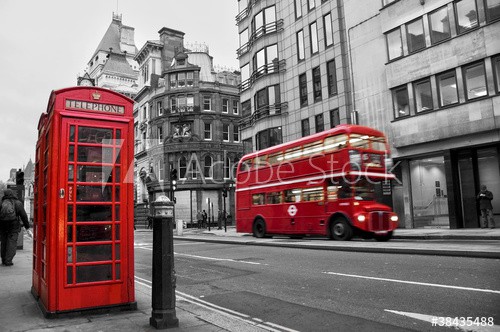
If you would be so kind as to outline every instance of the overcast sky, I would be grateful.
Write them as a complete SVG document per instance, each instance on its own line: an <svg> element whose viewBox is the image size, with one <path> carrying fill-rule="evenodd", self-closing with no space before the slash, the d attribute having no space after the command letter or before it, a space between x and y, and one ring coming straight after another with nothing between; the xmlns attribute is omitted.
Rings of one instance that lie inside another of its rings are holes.
<svg viewBox="0 0 500 332"><path fill-rule="evenodd" d="M113 12L122 14L122 24L135 28L135 44L139 50L147 40L159 40L158 31L163 27L167 27L185 32L184 42L195 42L207 44L214 59L214 64L237 69L236 49L238 48L238 34L235 19L237 12L237 0L148 0L144 1L130 0L0 0L0 131L0 181L7 181L11 168L22 168L31 159L35 162L35 148L37 137L37 125L41 113L45 112L50 92L55 89L75 86L78 75L83 74L87 64L112 21Z"/></svg>

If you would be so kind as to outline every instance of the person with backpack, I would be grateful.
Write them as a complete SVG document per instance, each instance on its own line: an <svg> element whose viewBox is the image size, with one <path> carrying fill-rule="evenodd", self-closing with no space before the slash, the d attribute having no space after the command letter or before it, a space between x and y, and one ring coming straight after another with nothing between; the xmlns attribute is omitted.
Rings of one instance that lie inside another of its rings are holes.
<svg viewBox="0 0 500 332"><path fill-rule="evenodd" d="M29 230L30 226L26 212L21 201L18 200L11 189L5 189L1 204L0 217L0 229L1 255L2 265L9 266L13 265L12 261L16 253L18 236L21 229L21 225L19 222L19 218L20 218L30 237L33 237L31 231Z"/></svg>

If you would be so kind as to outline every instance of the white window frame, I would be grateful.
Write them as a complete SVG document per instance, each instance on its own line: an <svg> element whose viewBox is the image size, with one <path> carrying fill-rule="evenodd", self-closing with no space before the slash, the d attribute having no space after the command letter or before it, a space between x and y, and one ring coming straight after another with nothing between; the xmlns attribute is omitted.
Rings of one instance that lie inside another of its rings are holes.
<svg viewBox="0 0 500 332"><path fill-rule="evenodd" d="M213 133L212 127L212 123L210 122L204 122L204 140L210 141L211 139L212 141L212 131ZM209 132L208 132L210 137L208 139L207 136L207 124L209 127Z"/></svg>

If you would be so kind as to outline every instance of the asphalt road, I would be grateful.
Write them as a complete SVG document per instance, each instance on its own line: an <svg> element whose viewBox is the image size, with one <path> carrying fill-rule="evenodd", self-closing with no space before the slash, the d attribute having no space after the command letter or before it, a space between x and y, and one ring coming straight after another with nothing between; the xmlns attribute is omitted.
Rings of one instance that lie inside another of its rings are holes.
<svg viewBox="0 0 500 332"><path fill-rule="evenodd" d="M445 325L447 321L436 317L449 317L448 323L456 317L470 318L472 325L462 330L482 330L480 324L474 326L474 321L500 325L500 259L491 259L347 252L237 245L183 241L174 242L177 291L203 301L267 322L278 330L317 331L428 331L444 329L436 325ZM151 279L151 233L136 233L136 275L146 279Z"/></svg>

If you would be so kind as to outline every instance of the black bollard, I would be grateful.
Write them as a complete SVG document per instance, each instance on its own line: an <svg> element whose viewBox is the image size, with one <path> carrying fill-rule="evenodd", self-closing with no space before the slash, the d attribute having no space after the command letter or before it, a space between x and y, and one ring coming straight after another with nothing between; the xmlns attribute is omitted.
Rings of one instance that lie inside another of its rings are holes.
<svg viewBox="0 0 500 332"><path fill-rule="evenodd" d="M165 329L179 326L179 322L176 316L175 304L176 300L175 297L176 279L174 267L173 228L173 214L174 204L168 200L165 196L161 196L156 201L152 203L153 207L153 256L152 279L152 314L150 318L150 325L158 329Z"/></svg>

